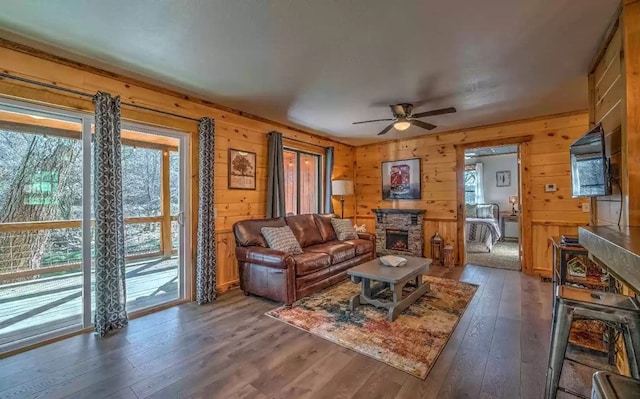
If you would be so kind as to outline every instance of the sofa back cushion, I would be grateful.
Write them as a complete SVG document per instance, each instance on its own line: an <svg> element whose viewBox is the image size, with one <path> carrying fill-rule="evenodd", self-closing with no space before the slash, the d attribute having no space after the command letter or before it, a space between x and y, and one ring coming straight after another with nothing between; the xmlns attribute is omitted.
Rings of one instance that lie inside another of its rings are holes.
<svg viewBox="0 0 640 399"><path fill-rule="evenodd" d="M234 224L233 228L236 241L239 246L258 246L266 248L268 247L267 243L261 232L262 227L282 227L287 225L284 218L275 218L271 219L261 219L240 221Z"/></svg>
<svg viewBox="0 0 640 399"><path fill-rule="evenodd" d="M303 252L300 245L289 226L285 226L281 227L262 227L261 231L269 247L269 248L291 254L300 254Z"/></svg>
<svg viewBox="0 0 640 399"><path fill-rule="evenodd" d="M332 241L337 239L336 234L330 219L337 217L335 214L313 214L317 226L320 232L323 242Z"/></svg>
<svg viewBox="0 0 640 399"><path fill-rule="evenodd" d="M285 219L287 224L291 229L296 238L302 247L302 248L323 242L323 240L319 230L315 222L313 214L302 214L304 215L287 216Z"/></svg>

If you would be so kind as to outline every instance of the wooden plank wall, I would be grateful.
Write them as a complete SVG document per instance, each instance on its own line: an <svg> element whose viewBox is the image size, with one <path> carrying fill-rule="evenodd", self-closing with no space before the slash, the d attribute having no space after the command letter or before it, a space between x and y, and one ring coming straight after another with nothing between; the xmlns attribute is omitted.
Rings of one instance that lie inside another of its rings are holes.
<svg viewBox="0 0 640 399"><path fill-rule="evenodd" d="M531 135L532 139L522 160L529 168L530 181L522 183L527 187L523 200L528 202L531 224L532 242L525 242L524 246L530 246L531 259L527 262L525 272L551 276L551 249L548 242L548 237L560 234L577 234L577 226L589 224L589 214L582 211L581 203L587 200L571 198L569 154L569 145L588 130L589 123L587 111L463 130L356 147L356 172L357 222L366 224L369 230L374 230L375 222L371 209L378 208L400 208L427 209L424 226L426 240L437 231L456 248L457 195L456 190L456 144L469 143ZM381 201L381 161L415 158L422 158L422 200L408 201ZM557 183L558 191L554 193L545 193L544 188L545 183ZM429 253L428 243L425 243L425 254Z"/></svg>
<svg viewBox="0 0 640 399"><path fill-rule="evenodd" d="M628 192L627 190L628 206L628 224L632 226L640 226L640 0L625 0L623 7L623 24L624 32L623 36L625 83L625 136L624 140L625 150L625 156L627 168L626 173Z"/></svg>
<svg viewBox="0 0 640 399"><path fill-rule="evenodd" d="M624 128L625 110L624 104L625 90L624 62L623 57L621 28L617 20L606 39L600 59L595 63L589 76L590 106L590 123L592 127L601 122L605 133L605 141L606 155L610 160L612 176L623 186L623 192L627 191L627 180L624 176L626 168L622 144L626 139L626 129ZM596 225L606 225L617 224L619 218L624 225L628 216L624 210L625 206L621 199L619 186L612 183L612 195L594 199L593 219Z"/></svg>
<svg viewBox="0 0 640 399"><path fill-rule="evenodd" d="M614 18L610 28L604 38L601 49L596 56L589 76L590 88L590 124L602 122L606 135L607 156L611 159L611 171L614 178L618 180L622 188L622 200L617 183L612 185L612 196L596 198L593 213L594 222L600 225L616 225L619 219L621 225L640 226L640 220L640 136L640 0L625 0L619 12Z"/></svg>
<svg viewBox="0 0 640 399"><path fill-rule="evenodd" d="M307 132L246 114L167 90L66 60L7 42L0 41L0 71L6 74L80 92L94 93L100 90L123 97L121 101L197 119L206 116L214 118L216 123L215 199L217 211L216 227L218 251L218 287L222 292L237 284L238 279L237 266L234 251L234 240L231 228L234 222L243 219L264 217L266 200L267 133L274 130L282 132L286 143L307 150L319 150L314 145L335 147L335 165L333 178L355 178L354 158L355 152L353 147ZM91 100L85 97L12 80L0 78L0 95L7 97L49 104L62 107L93 112ZM195 228L197 204L197 122L123 106L122 114L124 119L182 130L191 134L191 164L193 172L191 200L193 224ZM227 151L229 147L257 152L257 187L255 191L227 189ZM353 217L355 213L355 197L347 197L345 203L345 217ZM285 139L295 139L309 144L299 144ZM193 280L194 272L190 269L188 278ZM194 227L192 232L193 244L196 236ZM334 207L339 208L339 202L334 200ZM195 247L190 250L195 260Z"/></svg>

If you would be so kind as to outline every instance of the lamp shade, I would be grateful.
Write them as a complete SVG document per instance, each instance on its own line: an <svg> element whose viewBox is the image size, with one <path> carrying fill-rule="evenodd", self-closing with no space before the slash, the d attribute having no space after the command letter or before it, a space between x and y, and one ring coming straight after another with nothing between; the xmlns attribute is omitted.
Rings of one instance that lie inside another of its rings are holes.
<svg viewBox="0 0 640 399"><path fill-rule="evenodd" d="M343 196L348 195L354 195L354 188L353 181L349 180L332 180L332 195L339 195Z"/></svg>
<svg viewBox="0 0 640 399"><path fill-rule="evenodd" d="M518 197L516 196L509 196L509 203L512 204L517 204L518 202Z"/></svg>

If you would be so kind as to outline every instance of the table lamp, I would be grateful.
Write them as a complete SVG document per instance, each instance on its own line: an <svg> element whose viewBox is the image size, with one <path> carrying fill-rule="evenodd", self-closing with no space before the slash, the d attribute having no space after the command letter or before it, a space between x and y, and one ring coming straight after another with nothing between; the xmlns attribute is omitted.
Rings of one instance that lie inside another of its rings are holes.
<svg viewBox="0 0 640 399"><path fill-rule="evenodd" d="M509 203L512 204L512 214L510 215L514 216L516 215L516 211L515 206L518 202L518 197L516 196L509 196Z"/></svg>
<svg viewBox="0 0 640 399"><path fill-rule="evenodd" d="M341 218L344 218L344 197L348 195L354 195L354 188L353 181L349 180L332 180L332 195L340 196L341 206Z"/></svg>

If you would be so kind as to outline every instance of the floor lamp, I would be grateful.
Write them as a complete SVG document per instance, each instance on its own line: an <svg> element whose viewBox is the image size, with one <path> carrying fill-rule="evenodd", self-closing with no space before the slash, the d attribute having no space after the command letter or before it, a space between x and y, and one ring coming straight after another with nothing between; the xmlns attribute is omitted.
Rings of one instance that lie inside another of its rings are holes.
<svg viewBox="0 0 640 399"><path fill-rule="evenodd" d="M332 180L332 195L336 196L340 196L341 206L341 218L344 218L344 197L348 195L354 195L354 188L353 181L349 180Z"/></svg>

